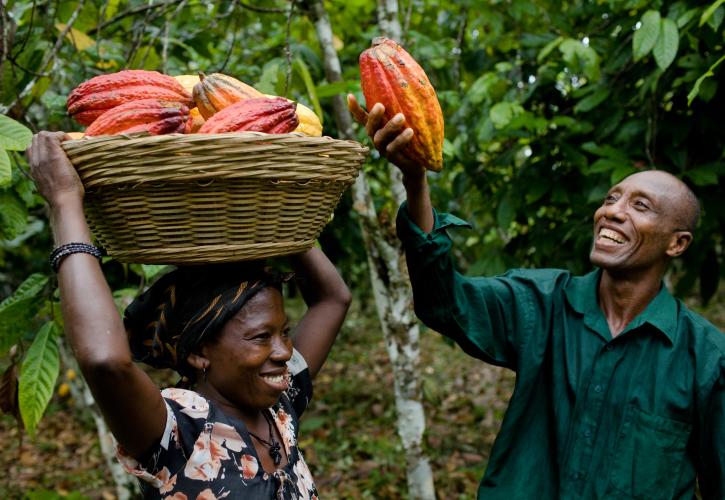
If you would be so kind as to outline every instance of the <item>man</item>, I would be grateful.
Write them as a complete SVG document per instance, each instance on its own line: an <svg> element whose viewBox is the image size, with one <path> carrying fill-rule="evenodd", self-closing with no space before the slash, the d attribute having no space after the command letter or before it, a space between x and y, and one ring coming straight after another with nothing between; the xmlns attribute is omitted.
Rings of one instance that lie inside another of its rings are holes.
<svg viewBox="0 0 725 500"><path fill-rule="evenodd" d="M697 479L703 499L725 499L725 334L673 298L661 282L670 261L688 249L698 217L698 202L691 190L677 178L663 171L645 171L632 175L613 187L594 216L594 238L590 258L596 270L584 276L573 276L565 270L514 269L499 277L469 278L456 272L450 253L451 242L445 230L468 225L457 217L432 210L425 171L401 155L401 147L413 136L401 114L383 124L383 106L377 103L367 114L350 95L348 106L382 153L402 170L408 199L398 213L397 232L405 248L417 315L427 326L455 340L470 356L516 371L516 386L477 495L486 499L631 498L652 500L693 498Z"/></svg>

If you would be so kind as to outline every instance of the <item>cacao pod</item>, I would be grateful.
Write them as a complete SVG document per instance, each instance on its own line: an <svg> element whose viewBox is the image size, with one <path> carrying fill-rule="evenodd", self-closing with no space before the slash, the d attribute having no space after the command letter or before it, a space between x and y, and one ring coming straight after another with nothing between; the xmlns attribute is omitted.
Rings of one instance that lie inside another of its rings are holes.
<svg viewBox="0 0 725 500"><path fill-rule="evenodd" d="M187 74L183 75L177 75L173 77L186 90L192 95L193 93L193 87L200 81L198 75L192 75ZM196 133L206 120L201 115L197 107L190 108L190 122L188 128L190 133Z"/></svg>
<svg viewBox="0 0 725 500"><path fill-rule="evenodd" d="M132 101L152 98L181 103L187 106L192 105L191 95L174 78L155 71L137 70L124 70L118 72L94 77L78 85L70 94L67 101L67 108L69 115L82 125L89 125L97 118L108 110L122 104Z"/></svg>
<svg viewBox="0 0 725 500"><path fill-rule="evenodd" d="M86 136L114 135L138 132L147 132L152 135L157 135L188 132L189 118L189 109L185 104L174 102L163 101L156 99L143 99L129 102L115 107L107 111L97 118L85 131Z"/></svg>
<svg viewBox="0 0 725 500"><path fill-rule="evenodd" d="M281 97L271 98L262 97L262 98L245 99L227 107L215 114L204 123L198 133L217 133L251 131L263 132L273 134L281 134L293 131L299 123L295 110L296 106L294 102Z"/></svg>
<svg viewBox="0 0 725 500"><path fill-rule="evenodd" d="M408 52L394 41L384 37L378 37L373 40L371 47L362 52L359 58L362 89L368 110L380 101L385 107L385 122L402 112L406 119L406 125L414 130L414 135L403 151L409 158L430 170L440 171L442 167L442 150L444 135L444 125L442 112L436 93L424 71Z"/></svg>
<svg viewBox="0 0 725 500"><path fill-rule="evenodd" d="M215 73L208 75L201 73L199 75L199 82L193 87L193 98L195 103L204 119L208 120L212 115L241 100L253 98L261 98L265 95L243 82L233 77L219 73Z"/></svg>
<svg viewBox="0 0 725 500"><path fill-rule="evenodd" d="M316 113L307 107L298 102L297 104L296 113L300 124L291 132L298 132L310 136L318 137L322 135L322 124ZM277 97L277 96L265 94L266 97L271 98Z"/></svg>

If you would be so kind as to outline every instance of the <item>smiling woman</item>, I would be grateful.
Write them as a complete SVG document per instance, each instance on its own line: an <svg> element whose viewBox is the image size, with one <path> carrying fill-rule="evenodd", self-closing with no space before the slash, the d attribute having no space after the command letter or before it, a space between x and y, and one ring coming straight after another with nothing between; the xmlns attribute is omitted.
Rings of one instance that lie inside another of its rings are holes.
<svg viewBox="0 0 725 500"><path fill-rule="evenodd" d="M122 323L104 277L83 211L83 186L60 145L66 134L42 132L35 136L28 152L33 178L50 206L52 227L57 246L50 259L58 277L66 334L93 395L118 443L118 456L128 472L141 479L145 498L243 498L258 499L315 497L318 493L297 443L299 420L312 394L312 381L325 361L350 304L350 291L322 250L315 248L289 258L308 309L291 333L280 290L285 277L265 270L259 262L183 267L164 275L128 307ZM172 368L182 376L178 385L160 392L145 372L132 361L142 361L156 368Z"/></svg>

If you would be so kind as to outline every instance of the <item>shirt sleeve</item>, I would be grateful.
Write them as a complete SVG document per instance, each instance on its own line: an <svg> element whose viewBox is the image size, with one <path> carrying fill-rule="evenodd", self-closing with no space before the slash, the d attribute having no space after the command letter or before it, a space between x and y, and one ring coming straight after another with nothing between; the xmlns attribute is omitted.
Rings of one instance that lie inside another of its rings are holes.
<svg viewBox="0 0 725 500"><path fill-rule="evenodd" d="M702 422L699 436L700 462L698 466L698 482L703 500L725 499L725 359L720 359L720 371L710 392L710 396L702 399L706 402L701 418Z"/></svg>
<svg viewBox="0 0 725 500"><path fill-rule="evenodd" d="M293 348L293 353L292 357L287 363L291 378L289 387L286 392L290 402L298 417L302 415L311 400L313 391L312 381L306 361L300 352Z"/></svg>
<svg viewBox="0 0 725 500"><path fill-rule="evenodd" d="M535 279L518 279L512 275L490 278L464 276L456 270L450 253L452 242L446 231L451 228L471 227L468 223L450 214L434 212L434 227L431 233L425 233L410 219L405 202L399 209L397 220L397 233L404 246L413 291L415 312L419 319L430 328L454 340L467 353L486 362L516 370L520 351L528 336L536 329L533 322L542 320L547 316L546 305L537 295Z"/></svg>

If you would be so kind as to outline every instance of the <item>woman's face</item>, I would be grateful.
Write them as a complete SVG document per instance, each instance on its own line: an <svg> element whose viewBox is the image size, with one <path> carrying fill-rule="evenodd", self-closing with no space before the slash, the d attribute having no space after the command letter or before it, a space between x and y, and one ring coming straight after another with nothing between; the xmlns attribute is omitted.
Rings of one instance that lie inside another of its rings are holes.
<svg viewBox="0 0 725 500"><path fill-rule="evenodd" d="M216 340L202 348L202 353L209 361L207 372L207 382L218 395L222 404L236 407L243 412L261 410L269 407L277 402L283 391L287 389L289 382L289 376L286 363L292 356L292 341L287 317L284 310L282 293L274 287L267 287L256 293L222 328Z"/></svg>

